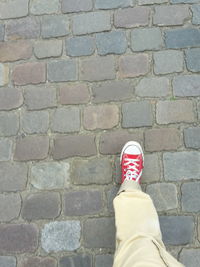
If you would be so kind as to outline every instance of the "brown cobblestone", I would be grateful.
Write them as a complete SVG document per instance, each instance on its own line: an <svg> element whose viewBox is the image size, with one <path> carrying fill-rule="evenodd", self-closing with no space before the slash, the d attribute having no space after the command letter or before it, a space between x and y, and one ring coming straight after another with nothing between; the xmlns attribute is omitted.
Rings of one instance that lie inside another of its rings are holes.
<svg viewBox="0 0 200 267"><path fill-rule="evenodd" d="M60 93L59 97L61 105L62 104L78 104L87 103L89 100L89 91L87 85L83 84L73 84L71 85L64 85L60 87Z"/></svg>

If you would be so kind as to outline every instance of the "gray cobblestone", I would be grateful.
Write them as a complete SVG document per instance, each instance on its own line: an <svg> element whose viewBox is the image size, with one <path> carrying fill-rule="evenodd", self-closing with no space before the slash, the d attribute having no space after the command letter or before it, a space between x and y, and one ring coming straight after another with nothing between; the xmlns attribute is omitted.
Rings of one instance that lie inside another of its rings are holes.
<svg viewBox="0 0 200 267"><path fill-rule="evenodd" d="M68 39L67 38L65 43L66 45L66 54L70 56L84 56L91 55L94 53L95 49L95 45L94 38L89 36L80 36L78 37L73 37Z"/></svg>
<svg viewBox="0 0 200 267"><path fill-rule="evenodd" d="M77 12L86 11L90 11L92 9L93 5L92 0L81 0L83 1L75 0L62 0L62 12L65 13Z"/></svg>
<svg viewBox="0 0 200 267"><path fill-rule="evenodd" d="M45 16L42 18L41 27L41 34L43 38L47 38L56 37L65 36L69 34L69 23L68 16L64 15L56 15L58 16L52 15L54 16Z"/></svg>
<svg viewBox="0 0 200 267"><path fill-rule="evenodd" d="M102 267L100 266L108 267L112 267L113 265L113 256L108 254L109 255L98 255L96 256L95 267Z"/></svg>
<svg viewBox="0 0 200 267"><path fill-rule="evenodd" d="M175 96L179 96L183 97L188 96L199 96L200 94L200 79L199 75L186 75L182 76L178 76L173 79L173 91Z"/></svg>
<svg viewBox="0 0 200 267"><path fill-rule="evenodd" d="M57 267L57 262L55 258L51 257L45 257L33 256L29 256L27 257L23 257L21 264L21 267L48 267L46 266L51 267Z"/></svg>
<svg viewBox="0 0 200 267"><path fill-rule="evenodd" d="M112 31L114 32L104 33L100 33L96 35L97 50L99 55L116 54L122 54L126 51L127 47L127 43L126 36L125 32L119 31Z"/></svg>
<svg viewBox="0 0 200 267"><path fill-rule="evenodd" d="M27 174L28 170L26 165L24 164L5 162L1 162L0 165L0 184L1 182L0 192L1 192L21 191L25 189L27 181ZM20 176L20 180L19 178Z"/></svg>
<svg viewBox="0 0 200 267"><path fill-rule="evenodd" d="M47 189L45 190L64 188L68 186L70 177L69 172L69 163L55 162L45 162L41 163L38 163L32 166L31 169L31 181L30 181L33 186L38 189Z"/></svg>
<svg viewBox="0 0 200 267"><path fill-rule="evenodd" d="M166 30L165 33L165 39L166 47L169 48L180 48L195 47L200 45L200 30L198 29L190 28L186 28L184 29Z"/></svg>
<svg viewBox="0 0 200 267"><path fill-rule="evenodd" d="M16 258L12 256L0 256L0 266L3 267L16 267Z"/></svg>
<svg viewBox="0 0 200 267"><path fill-rule="evenodd" d="M7 139L1 139L0 137L0 161L7 161L11 159L12 149L12 145L13 145L11 140Z"/></svg>
<svg viewBox="0 0 200 267"><path fill-rule="evenodd" d="M192 23L196 25L199 25L200 23L200 5L192 5L192 9L191 7L193 15L192 19Z"/></svg>
<svg viewBox="0 0 200 267"><path fill-rule="evenodd" d="M30 8L30 12L35 15L51 14L56 13L59 11L60 5L58 0L54 0L50 1L46 0L41 1L39 0L33 0L31 3Z"/></svg>
<svg viewBox="0 0 200 267"><path fill-rule="evenodd" d="M142 182L144 183L148 183L158 181L160 180L160 168L158 156L159 155L153 154L145 154L144 159L145 165L143 171L142 178Z"/></svg>
<svg viewBox="0 0 200 267"><path fill-rule="evenodd" d="M111 165L108 159L100 158L96 158L98 159L93 159L89 161L74 160L73 164L72 179L75 184L83 184L81 185L88 184L106 184L111 182L112 180L112 170Z"/></svg>
<svg viewBox="0 0 200 267"><path fill-rule="evenodd" d="M25 112L22 117L22 128L24 131L25 132L29 134L38 133L46 133L49 127L49 115L47 111L35 111L31 112Z"/></svg>
<svg viewBox="0 0 200 267"><path fill-rule="evenodd" d="M157 50L161 49L163 44L161 32L159 28L149 28L147 29L136 29L132 30L131 35L131 46L133 51L138 51L153 50Z"/></svg>
<svg viewBox="0 0 200 267"><path fill-rule="evenodd" d="M180 245L193 243L192 242L194 234L194 220L192 216L161 216L160 219L161 229L163 237L163 241L168 245Z"/></svg>
<svg viewBox="0 0 200 267"><path fill-rule="evenodd" d="M199 72L200 70L200 48L193 48L195 49L190 49L186 51L186 64L189 71L195 72Z"/></svg>
<svg viewBox="0 0 200 267"><path fill-rule="evenodd" d="M112 0L108 1L104 0L95 0L95 8L100 9L105 9L122 8L132 6L132 1L130 0Z"/></svg>
<svg viewBox="0 0 200 267"><path fill-rule="evenodd" d="M74 15L73 20L73 32L76 36L77 35L92 33L99 32L109 30L111 29L111 24L110 20L111 20L109 13L102 11L97 11L95 12L82 14L78 15Z"/></svg>
<svg viewBox="0 0 200 267"><path fill-rule="evenodd" d="M92 190L88 191L83 190L79 191L75 191L67 192L64 195L64 214L67 216L76 216L87 215L96 214L100 212L101 212L103 205L102 199L101 192L96 190L97 191ZM71 206L70 203L74 203Z"/></svg>
<svg viewBox="0 0 200 267"><path fill-rule="evenodd" d="M140 102L138 102L126 103L122 105L122 112L123 116L122 121L122 126L125 128L133 127L150 126L153 124L153 119L152 108L150 102L144 101Z"/></svg>
<svg viewBox="0 0 200 267"><path fill-rule="evenodd" d="M148 4L146 5L150 4L148 5L153 4L160 4L168 2L167 0L139 0L139 4L141 5L144 4Z"/></svg>
<svg viewBox="0 0 200 267"><path fill-rule="evenodd" d="M21 199L19 194L14 193L10 193L6 195L2 194L0 194L0 221L3 222L8 222L18 217L20 212L21 206Z"/></svg>
<svg viewBox="0 0 200 267"><path fill-rule="evenodd" d="M43 58L56 57L61 56L62 52L62 40L49 40L47 41L40 41L35 43L34 48L34 52L37 58Z"/></svg>
<svg viewBox="0 0 200 267"><path fill-rule="evenodd" d="M180 256L180 262L184 264L187 267L195 267L199 265L200 265L200 249L196 248L185 248L181 251Z"/></svg>
<svg viewBox="0 0 200 267"><path fill-rule="evenodd" d="M0 41L3 41L4 40L5 28L4 24L0 24Z"/></svg>
<svg viewBox="0 0 200 267"><path fill-rule="evenodd" d="M27 107L28 110L37 110L54 107L56 106L56 88L47 86L49 87L30 87L25 89L24 97L25 99L25 103Z"/></svg>
<svg viewBox="0 0 200 267"><path fill-rule="evenodd" d="M181 192L182 192L181 196L182 196L181 200L182 206L182 210L185 212L199 212L200 210L200 202L199 198L200 190L200 182L190 182L188 183L184 183L181 188Z"/></svg>
<svg viewBox="0 0 200 267"><path fill-rule="evenodd" d="M80 254L82 255L68 256L64 256L60 259L59 263L59 267L64 267L66 266L71 267L75 266L78 267L92 267L92 260L91 256L83 254L84 255Z"/></svg>
<svg viewBox="0 0 200 267"><path fill-rule="evenodd" d="M184 60L183 56L183 52L180 51L166 50L165 51L161 51L157 52L154 53L154 60L155 64L154 66L154 70L156 74L165 74L175 72L179 72L183 71L183 60Z"/></svg>
<svg viewBox="0 0 200 267"><path fill-rule="evenodd" d="M23 98L21 90L18 88L0 88L0 110L9 110L14 109L20 107L23 103Z"/></svg>
<svg viewBox="0 0 200 267"><path fill-rule="evenodd" d="M8 84L9 69L8 66L4 65L0 63L0 86L4 86L4 85Z"/></svg>
<svg viewBox="0 0 200 267"><path fill-rule="evenodd" d="M1 112L0 115L0 136L11 136L16 135L19 129L19 117L17 113L9 112L11 113Z"/></svg>
<svg viewBox="0 0 200 267"><path fill-rule="evenodd" d="M115 240L115 224L113 218L105 217L107 218L92 218L85 221L83 225L83 238L85 247L90 248L114 248Z"/></svg>
<svg viewBox="0 0 200 267"><path fill-rule="evenodd" d="M169 81L166 77L148 78L144 77L146 78L141 79L137 86L135 91L136 95L143 97L143 96L150 97L160 97L169 95Z"/></svg>
<svg viewBox="0 0 200 267"><path fill-rule="evenodd" d="M160 183L158 184L154 184L148 185L146 191L151 197L153 201L157 211L164 211L178 208L177 190L175 185L171 183Z"/></svg>
<svg viewBox="0 0 200 267"><path fill-rule="evenodd" d="M188 179L200 179L199 172L200 155L199 152L191 151L184 151L182 152L178 152L172 153L170 152L164 153L163 157L164 165L164 175L166 180L172 181L176 181Z"/></svg>
<svg viewBox="0 0 200 267"><path fill-rule="evenodd" d="M28 15L28 5L29 1L27 0L14 0L16 1L11 1L1 2L0 5L0 19L7 19L23 17Z"/></svg>
<svg viewBox="0 0 200 267"><path fill-rule="evenodd" d="M193 148L196 149L200 148L200 127L192 127L190 128L184 129L184 136L185 146L189 148Z"/></svg>
<svg viewBox="0 0 200 267"><path fill-rule="evenodd" d="M75 60L69 59L67 60L52 61L48 63L47 74L48 72L48 80L51 82L57 82L72 81L76 80L77 72L77 68Z"/></svg>
<svg viewBox="0 0 200 267"><path fill-rule="evenodd" d="M73 251L79 248L80 246L80 234L81 228L80 223L79 221L75 221L71 220L73 221L56 221L45 224L42 230L41 243L43 249L48 253L52 251L54 252L65 251Z"/></svg>

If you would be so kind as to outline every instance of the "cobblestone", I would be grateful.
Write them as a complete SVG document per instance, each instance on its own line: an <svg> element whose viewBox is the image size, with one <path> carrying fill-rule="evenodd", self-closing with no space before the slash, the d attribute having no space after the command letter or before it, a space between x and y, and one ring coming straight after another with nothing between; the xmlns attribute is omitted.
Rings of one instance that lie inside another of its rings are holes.
<svg viewBox="0 0 200 267"><path fill-rule="evenodd" d="M70 56L84 56L91 55L94 53L95 49L95 44L94 39L93 37L81 36L77 36L79 37L74 37L67 39L66 40L66 54Z"/></svg>
<svg viewBox="0 0 200 267"><path fill-rule="evenodd" d="M46 133L49 127L49 115L47 111L35 111L31 112L27 112L23 114L21 123L22 125L22 129L23 129L25 133L29 134L40 133Z"/></svg>
<svg viewBox="0 0 200 267"><path fill-rule="evenodd" d="M193 15L192 19L192 23L196 25L199 25L200 23L200 5L192 5L192 9L191 7Z"/></svg>
<svg viewBox="0 0 200 267"><path fill-rule="evenodd" d="M19 194L14 193L10 193L6 195L2 194L0 194L0 221L3 222L8 222L12 220L17 218L19 215L21 207L21 199Z"/></svg>
<svg viewBox="0 0 200 267"><path fill-rule="evenodd" d="M73 221L56 221L45 224L42 230L41 243L43 249L48 253L52 251L56 252L63 251L73 251L79 248L80 246L80 234L81 228L80 223L81 222L72 220Z"/></svg>
<svg viewBox="0 0 200 267"><path fill-rule="evenodd" d="M182 210L186 212L199 212L200 208L199 207L200 202L199 200L200 186L200 182L191 182L183 184L181 188L182 194L181 193L182 199L181 197L182 205Z"/></svg>
<svg viewBox="0 0 200 267"><path fill-rule="evenodd" d="M23 104L23 100L22 91L18 88L12 88L6 87L8 88L0 88L0 110L10 110L15 109L19 107Z"/></svg>
<svg viewBox="0 0 200 267"><path fill-rule="evenodd" d="M108 267L112 267L113 263L113 256L108 254L109 255L98 255L96 256L95 267L102 267L100 266Z"/></svg>
<svg viewBox="0 0 200 267"><path fill-rule="evenodd" d="M37 58L43 58L56 57L61 56L62 52L62 40L50 40L46 41L42 41L36 42L36 44L34 46L34 52Z"/></svg>
<svg viewBox="0 0 200 267"><path fill-rule="evenodd" d="M29 1L27 0L13 0L15 1L11 1L1 2L0 5L0 19L5 19L18 18L23 17L28 15L28 5Z"/></svg>
<svg viewBox="0 0 200 267"><path fill-rule="evenodd" d="M4 65L0 63L0 86L4 86L4 85L8 84L9 69L7 65Z"/></svg>
<svg viewBox="0 0 200 267"><path fill-rule="evenodd" d="M77 69L76 62L73 60L60 60L58 61L52 61L48 63L47 72L48 80L51 82L57 82L72 81L76 80L77 73Z"/></svg>
<svg viewBox="0 0 200 267"><path fill-rule="evenodd" d="M3 41L4 39L5 29L4 24L0 24L0 41Z"/></svg>
<svg viewBox="0 0 200 267"><path fill-rule="evenodd" d="M109 2L105 0L95 0L95 8L100 9L105 9L122 8L132 6L132 1L130 0L110 0Z"/></svg>
<svg viewBox="0 0 200 267"><path fill-rule="evenodd" d="M199 265L200 263L200 250L198 249L189 248L189 249L184 248L181 252L180 257L180 261L187 267L195 267Z"/></svg>
<svg viewBox="0 0 200 267"><path fill-rule="evenodd" d="M12 256L0 256L0 265L3 267L16 267L16 258Z"/></svg>
<svg viewBox="0 0 200 267"><path fill-rule="evenodd" d="M173 79L173 91L175 96L182 96L180 97L189 96L196 96L200 95L200 79L199 75L186 75L182 76L178 76Z"/></svg>
<svg viewBox="0 0 200 267"><path fill-rule="evenodd" d="M186 62L188 70L194 72L199 72L200 70L200 65L199 60L200 62L200 55L199 57L200 52L200 48L193 48L195 49L190 49L186 51Z"/></svg>
<svg viewBox="0 0 200 267"><path fill-rule="evenodd" d="M60 87L60 91L59 97L60 103L65 105L70 104L83 104L88 102L90 97L90 96L87 84L82 84L80 83L78 84L64 85Z"/></svg>
<svg viewBox="0 0 200 267"><path fill-rule="evenodd" d="M11 159L12 151L12 145L13 145L11 140L7 139L0 139L0 161L7 161Z"/></svg>
<svg viewBox="0 0 200 267"><path fill-rule="evenodd" d="M50 2L47 0L40 1L38 0L33 0L31 3L30 8L30 12L35 15L51 14L56 13L59 11L60 5L58 0L54 0Z"/></svg>
<svg viewBox="0 0 200 267"><path fill-rule="evenodd" d="M189 127L191 128L184 129L184 136L185 146L189 148L193 148L196 149L200 148L200 127Z"/></svg>
<svg viewBox="0 0 200 267"><path fill-rule="evenodd" d="M59 264L60 267L66 267L64 266L74 267L72 266L81 267L92 267L92 260L91 256L83 254L83 255L68 256L64 256L60 259Z"/></svg>
<svg viewBox="0 0 200 267"><path fill-rule="evenodd" d="M81 0L83 1L75 0L62 0L62 12L65 13L77 12L86 11L90 11L92 8L93 7L92 0Z"/></svg>
<svg viewBox="0 0 200 267"><path fill-rule="evenodd" d="M143 170L142 177L142 182L147 182L147 183L159 181L160 179L160 168L158 156L159 155L153 154L145 154L144 158L145 164L145 166Z"/></svg>
<svg viewBox="0 0 200 267"><path fill-rule="evenodd" d="M16 135L19 129L19 117L18 113L11 112L7 113L5 112L1 112L0 115L0 136L12 136Z"/></svg>
<svg viewBox="0 0 200 267"><path fill-rule="evenodd" d="M20 266L25 267L36 267L34 266L43 267L56 267L57 265L57 263L55 259L51 257L40 257L34 256L36 257L32 256L33 257L29 256L31 257L24 258L21 263L22 265Z"/></svg>

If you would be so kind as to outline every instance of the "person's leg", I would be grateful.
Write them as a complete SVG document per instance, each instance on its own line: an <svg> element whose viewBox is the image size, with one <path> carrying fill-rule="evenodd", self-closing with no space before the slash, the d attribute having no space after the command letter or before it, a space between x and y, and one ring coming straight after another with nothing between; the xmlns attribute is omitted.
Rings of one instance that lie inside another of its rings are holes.
<svg viewBox="0 0 200 267"><path fill-rule="evenodd" d="M125 160L125 164L123 167L124 161L122 157L122 179L123 182L117 196L115 197L114 202L116 233L116 248L113 267L167 267L165 266L174 267L178 267L183 266L167 252L162 241L162 237L157 213L150 196L141 191L139 183L141 176L143 166L143 162L139 162L137 159L132 156L132 160L128 159L129 167L127 163L127 157ZM139 160L143 161L143 155L140 154ZM131 150L129 146L129 153ZM128 177L126 174L128 170ZM124 166L126 170L123 170Z"/></svg>

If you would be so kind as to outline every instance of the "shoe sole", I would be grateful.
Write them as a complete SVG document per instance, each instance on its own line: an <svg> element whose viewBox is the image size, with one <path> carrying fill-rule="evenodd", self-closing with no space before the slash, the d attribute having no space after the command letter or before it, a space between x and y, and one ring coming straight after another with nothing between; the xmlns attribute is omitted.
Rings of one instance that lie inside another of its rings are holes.
<svg viewBox="0 0 200 267"><path fill-rule="evenodd" d="M143 150L141 146L138 142L134 141L130 141L126 143L122 149L120 157L120 165L121 163L122 157L124 153L124 152L128 146L132 146L133 145L138 147L141 152L143 160L143 168L144 166L144 155Z"/></svg>

